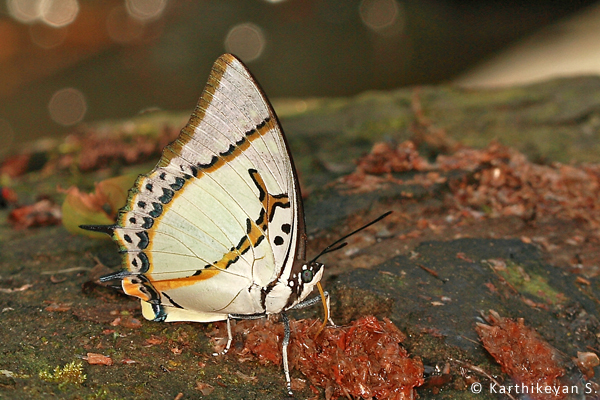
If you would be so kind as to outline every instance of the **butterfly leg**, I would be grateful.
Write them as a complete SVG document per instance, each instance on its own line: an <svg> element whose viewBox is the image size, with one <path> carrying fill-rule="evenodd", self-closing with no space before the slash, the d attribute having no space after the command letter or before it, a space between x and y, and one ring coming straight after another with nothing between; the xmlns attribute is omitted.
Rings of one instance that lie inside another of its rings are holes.
<svg viewBox="0 0 600 400"><path fill-rule="evenodd" d="M288 358L288 348L290 341L291 332L289 319L286 313L282 311L281 313L281 317L284 324L284 336L282 344L282 358L286 380L286 384L289 396L294 396L291 387L291 382ZM311 306L322 300L322 296L318 296L311 299L301 302L290 308L291 309L299 309ZM328 321L331 325L335 326L330 317L330 298L328 292L322 292L326 300L327 315Z"/></svg>
<svg viewBox="0 0 600 400"><path fill-rule="evenodd" d="M282 356L286 381L286 386L289 394L293 395L291 388L291 382L289 368L287 351L290 340L290 333L291 335L289 319L283 311L281 314L284 325L284 336L282 344ZM228 342L224 351L219 354L225 354L229 348L232 341L232 336L230 324L230 319L258 319L266 317L266 314L263 313L259 314L252 314L248 315L240 314L229 314L227 319L228 335ZM313 304L317 302L316 300L309 304ZM218 355L216 352L214 355Z"/></svg>
<svg viewBox="0 0 600 400"><path fill-rule="evenodd" d="M290 339L290 325L288 316L285 312L281 312L281 317L284 324L284 336L282 344L282 357L286 382L287 389L290 396L294 396L291 387L290 370L289 372L288 356L287 352Z"/></svg>
<svg viewBox="0 0 600 400"><path fill-rule="evenodd" d="M230 348L233 338L231 327L231 319L257 319L264 318L267 314L262 313L260 314L252 314L248 315L240 314L229 314L226 321L227 325L228 340L224 350L218 353L213 353L213 356L217 356L226 354Z"/></svg>
<svg viewBox="0 0 600 400"><path fill-rule="evenodd" d="M288 309L294 310L292 309L300 309L308 307L313 305L321 301L321 296L316 296L316 297L303 301ZM330 298L329 293L325 290L324 295L326 299L326 304L328 317L328 321L331 326L336 327L336 326L332 319L331 320L330 303Z"/></svg>
<svg viewBox="0 0 600 400"><path fill-rule="evenodd" d="M228 339L227 343L225 347L222 351L217 353L217 352L213 353L213 356L217 356L226 354L228 351L231 345L233 339L231 327L231 320L232 316L228 315L226 322L227 327Z"/></svg>
<svg viewBox="0 0 600 400"><path fill-rule="evenodd" d="M329 292L324 292L324 293L326 300L326 304L328 320L329 323L332 327L336 328L337 326L333 321L331 317L330 304L330 297L328 293Z"/></svg>

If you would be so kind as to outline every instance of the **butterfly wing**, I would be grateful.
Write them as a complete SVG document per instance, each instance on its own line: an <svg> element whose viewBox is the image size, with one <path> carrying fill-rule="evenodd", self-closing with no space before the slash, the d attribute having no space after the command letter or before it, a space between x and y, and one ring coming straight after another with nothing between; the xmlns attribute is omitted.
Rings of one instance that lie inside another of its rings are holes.
<svg viewBox="0 0 600 400"><path fill-rule="evenodd" d="M205 89L192 116L177 139L166 147L159 162L153 171L139 177L129 194L127 205L120 212L113 235L124 255L125 272L122 285L125 293L141 298L144 316L149 319L172 321L182 320L203 322L226 319L228 314L254 314L279 312L287 305L291 290L286 286L292 267L305 258L305 227L298 182L289 151L275 113L259 86L244 65L232 55L225 54L215 62Z"/></svg>

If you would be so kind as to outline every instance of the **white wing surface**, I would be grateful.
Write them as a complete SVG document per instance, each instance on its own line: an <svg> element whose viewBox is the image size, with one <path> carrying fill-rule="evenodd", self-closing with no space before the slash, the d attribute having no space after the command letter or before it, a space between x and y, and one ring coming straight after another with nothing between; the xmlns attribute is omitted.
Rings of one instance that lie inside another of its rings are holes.
<svg viewBox="0 0 600 400"><path fill-rule="evenodd" d="M142 175L130 191L127 206L120 212L113 236L125 255L125 266L128 272L123 279L123 291L141 299L144 316L150 319L172 321L182 320L203 322L226 319L228 314L255 314L281 311L285 303L278 309L267 309L264 298L280 277L289 276L295 258L304 259L304 223L296 176L282 131L268 100L244 65L232 55L225 54L215 62L205 89L192 116L177 139L166 147L156 168L147 175Z"/></svg>

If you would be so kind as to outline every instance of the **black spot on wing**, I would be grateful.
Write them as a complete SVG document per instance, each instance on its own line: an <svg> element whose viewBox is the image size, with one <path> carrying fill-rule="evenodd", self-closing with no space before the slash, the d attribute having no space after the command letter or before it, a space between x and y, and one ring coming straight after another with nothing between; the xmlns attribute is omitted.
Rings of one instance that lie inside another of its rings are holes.
<svg viewBox="0 0 600 400"><path fill-rule="evenodd" d="M149 229L153 226L154 222L154 219L149 217L143 217L144 223L140 226L145 229Z"/></svg>
<svg viewBox="0 0 600 400"><path fill-rule="evenodd" d="M210 162L206 163L207 164L198 163L197 166L200 169L207 169L211 167L215 164L216 164L219 159L216 155L213 155Z"/></svg>
<svg viewBox="0 0 600 400"><path fill-rule="evenodd" d="M153 210L148 213L151 217L156 218L161 215L163 211L163 207L162 204L156 202L152 202Z"/></svg>
<svg viewBox="0 0 600 400"><path fill-rule="evenodd" d="M144 252L140 252L139 254L138 252L138 258L141 260L142 264L142 265L139 272L144 273L148 272L150 264L147 256Z"/></svg>
<svg viewBox="0 0 600 400"><path fill-rule="evenodd" d="M284 239L280 236L276 236L274 239L274 244L278 246L282 245L284 243Z"/></svg>
<svg viewBox="0 0 600 400"><path fill-rule="evenodd" d="M140 252L136 254L136 255L131 262L131 264L137 269L135 270L139 270L139 273L146 273L149 269L150 264L147 256L144 252Z"/></svg>
<svg viewBox="0 0 600 400"><path fill-rule="evenodd" d="M257 125L256 130L259 130L265 126L271 119L270 117L266 117L261 123Z"/></svg>
<svg viewBox="0 0 600 400"><path fill-rule="evenodd" d="M173 198L174 194L174 191L170 189L166 188L162 188L163 191L163 195L157 199L164 204L168 204Z"/></svg>
<svg viewBox="0 0 600 400"><path fill-rule="evenodd" d="M229 147L226 151L219 153L223 157L231 155L234 152L236 148L236 146L232 144L231 143Z"/></svg>
<svg viewBox="0 0 600 400"><path fill-rule="evenodd" d="M266 118L254 128L246 132L245 135L246 137L250 137L254 135L270 121L270 117L268 117Z"/></svg>
<svg viewBox="0 0 600 400"><path fill-rule="evenodd" d="M180 190L183 186L185 182L184 178L178 177L176 177L174 183L170 184L170 187L175 191L176 191ZM190 178L185 178L188 179Z"/></svg>
<svg viewBox="0 0 600 400"><path fill-rule="evenodd" d="M139 231L141 232L136 232L136 235L140 240L138 244L138 248L143 250L143 249L147 248L147 247L149 243L149 237L147 232L145 231Z"/></svg>
<svg viewBox="0 0 600 400"><path fill-rule="evenodd" d="M284 224L282 224L281 228L284 233L289 234L291 231L291 225L286 223Z"/></svg>

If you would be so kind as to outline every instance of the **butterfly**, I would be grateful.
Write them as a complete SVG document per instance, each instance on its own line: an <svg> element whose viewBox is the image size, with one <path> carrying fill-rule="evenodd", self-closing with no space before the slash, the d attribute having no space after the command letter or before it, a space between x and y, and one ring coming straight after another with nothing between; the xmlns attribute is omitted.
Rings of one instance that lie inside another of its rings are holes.
<svg viewBox="0 0 600 400"><path fill-rule="evenodd" d="M323 264L316 261L323 254L343 247L345 243L339 244L347 235L335 242L310 261L306 260L307 237L300 186L289 148L275 112L261 88L243 63L232 54L223 54L213 65L207 84L189 121L177 138L164 149L161 159L152 171L139 177L130 190L126 206L121 209L114 225L82 225L81 228L110 234L123 254L124 270L101 278L102 282L119 279L124 293L140 298L143 317L155 321L191 321L200 322L227 321L228 340L224 352L230 347L232 339L230 319L253 319L281 313L285 332L281 349L288 392L292 394L287 354L290 335L289 320L285 311L317 303L320 298L306 299L316 285L323 299L326 314L323 325L329 320L327 295L319 283L324 272ZM351 234L379 220L382 216Z"/></svg>
<svg viewBox="0 0 600 400"><path fill-rule="evenodd" d="M231 342L230 319L235 318L258 318L283 312L300 305L323 276L323 263L306 260L306 232L300 187L289 148L275 113L259 85L241 61L231 54L223 54L213 65L207 84L189 121L175 140L166 147L157 165L150 173L140 176L129 193L127 205L119 212L115 226L86 225L81 228L109 233L123 254L124 271L102 277L103 281L121 279L124 293L140 298L143 316L152 321L187 321L206 322L226 320L228 324L228 349ZM289 323L285 317L284 355L289 341ZM288 391L291 386L286 356L284 362Z"/></svg>

